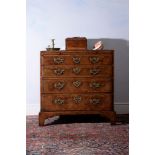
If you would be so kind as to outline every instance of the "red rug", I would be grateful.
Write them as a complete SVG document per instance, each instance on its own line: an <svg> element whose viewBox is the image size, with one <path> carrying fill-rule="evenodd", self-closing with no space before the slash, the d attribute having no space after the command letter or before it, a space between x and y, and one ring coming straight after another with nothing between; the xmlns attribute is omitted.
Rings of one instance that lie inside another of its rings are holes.
<svg viewBox="0 0 155 155"><path fill-rule="evenodd" d="M115 125L111 126L110 123L80 123L62 124L58 124L41 127L38 126L38 116L27 116L27 123L26 128L27 132L26 139L26 155L127 155L129 154L128 147L128 136L129 126L128 124L120 125Z"/></svg>

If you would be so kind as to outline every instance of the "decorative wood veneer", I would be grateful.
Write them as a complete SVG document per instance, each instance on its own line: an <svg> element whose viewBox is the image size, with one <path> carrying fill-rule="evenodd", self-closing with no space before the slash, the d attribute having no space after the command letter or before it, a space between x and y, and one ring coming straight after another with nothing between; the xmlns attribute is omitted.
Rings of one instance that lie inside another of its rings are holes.
<svg viewBox="0 0 155 155"><path fill-rule="evenodd" d="M41 51L40 75L40 79L41 87L40 86L41 94L41 110L39 114L39 124L40 126L44 125L44 121L49 117L60 115L66 115L89 114L99 114L110 119L112 124L115 122L116 114L114 111L113 102L113 86L114 88L113 79L113 68L114 60L113 56L114 52L113 50L108 50L94 51L92 50L70 51L59 51L57 52L53 51L49 52L45 51Z"/></svg>

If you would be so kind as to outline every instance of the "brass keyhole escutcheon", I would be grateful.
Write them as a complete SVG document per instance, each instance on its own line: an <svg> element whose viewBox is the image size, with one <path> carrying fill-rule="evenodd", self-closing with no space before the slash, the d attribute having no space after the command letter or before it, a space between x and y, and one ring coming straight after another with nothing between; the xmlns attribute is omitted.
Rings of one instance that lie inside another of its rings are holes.
<svg viewBox="0 0 155 155"><path fill-rule="evenodd" d="M55 100L54 98L54 103L60 105L64 104L64 100L60 98L56 98Z"/></svg>
<svg viewBox="0 0 155 155"><path fill-rule="evenodd" d="M63 75L64 73L64 69L58 68L54 69L55 76L56 75Z"/></svg>
<svg viewBox="0 0 155 155"><path fill-rule="evenodd" d="M90 62L94 64L99 62L100 58L98 57L91 57L89 58Z"/></svg>
<svg viewBox="0 0 155 155"><path fill-rule="evenodd" d="M79 74L81 70L79 67L76 67L71 70L76 74Z"/></svg>
<svg viewBox="0 0 155 155"><path fill-rule="evenodd" d="M59 90L63 89L63 88L65 85L65 83L61 81L54 83L54 88L58 89Z"/></svg>
<svg viewBox="0 0 155 155"><path fill-rule="evenodd" d="M55 57L53 60L55 64L60 64L64 63L64 58L60 57Z"/></svg>
<svg viewBox="0 0 155 155"><path fill-rule="evenodd" d="M77 88L81 85L81 81L77 81L79 80L75 81L74 80L73 85Z"/></svg>
<svg viewBox="0 0 155 155"><path fill-rule="evenodd" d="M74 63L76 64L80 64L80 58L78 57L74 57L72 58Z"/></svg>
<svg viewBox="0 0 155 155"><path fill-rule="evenodd" d="M73 99L76 104L77 102L77 104L81 102L82 99L81 96L75 96Z"/></svg>

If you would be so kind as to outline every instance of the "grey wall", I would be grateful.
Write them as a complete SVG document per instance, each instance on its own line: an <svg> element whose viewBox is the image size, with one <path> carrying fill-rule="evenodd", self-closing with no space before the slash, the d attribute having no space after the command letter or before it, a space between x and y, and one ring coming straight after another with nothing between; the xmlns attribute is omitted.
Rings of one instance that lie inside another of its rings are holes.
<svg viewBox="0 0 155 155"><path fill-rule="evenodd" d="M115 110L119 113L128 113L129 111L129 43L127 40L121 39L112 39L104 38L100 38L98 39L88 39L88 48L91 49L93 48L94 43L100 40L102 41L104 45L104 49L114 49L115 53L114 51L114 98Z"/></svg>
<svg viewBox="0 0 155 155"><path fill-rule="evenodd" d="M45 49L50 42L50 38L55 38L56 47L65 48L65 38L70 37L81 36L89 38L88 44L90 49L93 43L98 40L103 40L105 47L111 49L115 49L115 106L116 110L120 113L128 113L128 40L128 14L129 0L45 0L26 0L26 27L27 39L26 46L27 50L26 55L26 66L27 64L26 73L26 83L27 91L26 89L27 114L35 114L39 113L40 103L40 51Z"/></svg>

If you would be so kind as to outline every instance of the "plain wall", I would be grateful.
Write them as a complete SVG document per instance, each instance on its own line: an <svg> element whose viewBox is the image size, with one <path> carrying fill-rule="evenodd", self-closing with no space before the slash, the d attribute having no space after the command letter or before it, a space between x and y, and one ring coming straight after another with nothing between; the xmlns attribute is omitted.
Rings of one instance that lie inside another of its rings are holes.
<svg viewBox="0 0 155 155"><path fill-rule="evenodd" d="M56 47L60 47L61 49L65 49L65 38L78 36L87 37L88 41L88 48L92 48L93 44L98 40L102 40L104 45L106 49L114 49L115 51L115 109L117 113L128 113L129 102L128 93L128 85L129 81L128 77L129 73L128 62L129 58L128 19L128 0L64 0L60 0L56 1L52 0L27 0L27 43L26 41L27 49L26 55L27 69L26 68L27 75L26 81L27 91L27 114L38 114L40 106L40 51L45 49L50 43L52 38L55 38Z"/></svg>

